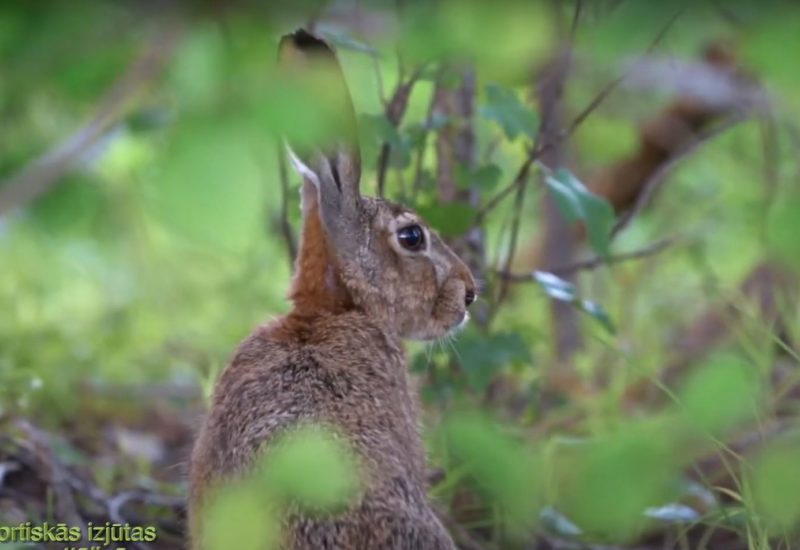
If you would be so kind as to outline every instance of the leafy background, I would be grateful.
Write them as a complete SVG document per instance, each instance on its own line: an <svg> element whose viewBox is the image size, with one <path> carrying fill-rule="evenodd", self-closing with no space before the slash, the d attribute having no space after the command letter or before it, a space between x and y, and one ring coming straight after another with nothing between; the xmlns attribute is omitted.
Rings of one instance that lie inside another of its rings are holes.
<svg viewBox="0 0 800 550"><path fill-rule="evenodd" d="M287 171L276 136L288 132L311 137L319 122L303 115L303 97L280 80L274 66L277 38L300 25L312 26L337 46L359 114L367 194L384 194L413 206L465 256L485 284L472 324L456 338L428 345L409 343L410 367L421 382L431 466L431 494L462 548L800 548L797 315L800 201L798 185L799 11L792 2L378 2L297 2L290 7L265 4L109 2L82 1L4 2L0 10L0 479L0 525L27 521L112 521L159 525L159 539L149 547L181 546L186 455L214 380L237 344L255 325L289 310L285 295L299 223L298 177ZM249 548L276 539L276 524L252 513L296 501L318 511L340 506L357 485L348 456L323 432L311 430L288 442L257 485L233 487L208 522L217 547ZM671 152L638 178L643 135L671 115ZM675 106L698 98L712 124L689 127ZM723 65L702 62L708 44L721 45ZM617 196L626 184L637 184L634 201Z"/></svg>

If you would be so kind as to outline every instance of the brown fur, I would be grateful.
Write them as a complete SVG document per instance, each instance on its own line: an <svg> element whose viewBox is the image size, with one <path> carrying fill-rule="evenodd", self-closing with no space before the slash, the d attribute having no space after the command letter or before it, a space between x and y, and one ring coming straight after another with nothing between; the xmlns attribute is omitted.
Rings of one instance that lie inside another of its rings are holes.
<svg viewBox="0 0 800 550"><path fill-rule="evenodd" d="M287 430L310 421L332 426L346 438L362 464L364 489L359 499L343 512L325 518L299 515L285 517L285 547L297 550L326 549L452 549L456 548L427 500L424 451L419 432L417 404L408 375L402 338L434 339L445 335L466 320L466 293L476 291L469 269L415 214L396 204L359 195L360 164L353 143L323 144L299 163L306 180L303 187L304 229L290 296L295 307L288 315L258 329L243 342L216 384L211 409L197 440L190 464L190 525L192 548L201 549L202 513L210 493L221 484L248 474L261 452ZM336 61L325 44L301 31L281 42L289 60L322 54L328 64ZM400 247L395 231L414 222L426 228L426 250L412 253ZM353 107L341 109L347 116Z"/></svg>

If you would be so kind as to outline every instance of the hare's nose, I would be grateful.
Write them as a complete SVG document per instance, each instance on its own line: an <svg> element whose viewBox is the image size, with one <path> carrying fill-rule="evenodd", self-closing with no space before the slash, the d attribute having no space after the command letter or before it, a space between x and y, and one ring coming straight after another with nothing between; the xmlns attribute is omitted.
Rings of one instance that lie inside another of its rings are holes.
<svg viewBox="0 0 800 550"><path fill-rule="evenodd" d="M470 289L467 289L465 293L465 303L466 307L468 307L474 302L476 298L476 294L474 290Z"/></svg>

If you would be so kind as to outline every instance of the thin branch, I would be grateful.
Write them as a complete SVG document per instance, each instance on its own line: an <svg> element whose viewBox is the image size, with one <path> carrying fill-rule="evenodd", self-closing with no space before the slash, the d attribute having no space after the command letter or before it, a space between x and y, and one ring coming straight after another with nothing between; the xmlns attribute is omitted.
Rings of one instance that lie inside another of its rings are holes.
<svg viewBox="0 0 800 550"><path fill-rule="evenodd" d="M406 112L411 92L414 86L422 74L423 66L418 66L411 75L407 82L403 83L401 76L389 102L385 106L385 115L393 127L397 128ZM385 182L391 150L391 145L385 141L382 143L377 166L377 193L379 197L383 197L385 193Z"/></svg>
<svg viewBox="0 0 800 550"><path fill-rule="evenodd" d="M638 63L633 63L619 76L611 81L598 92L598 93L589 103L570 123L557 137L557 141L562 141L570 137L577 129L605 100L632 72ZM683 8L680 8L665 24L650 44L644 53L640 56L640 60L651 54L683 12ZM545 149L554 144L544 144Z"/></svg>
<svg viewBox="0 0 800 550"><path fill-rule="evenodd" d="M527 185L518 185L514 207L514 216L511 223L511 239L507 256L504 265L503 272L509 272L515 253L520 229L522 207L524 203L525 192ZM495 307L501 304L506 297L509 289L508 280L502 279L497 299L495 303Z"/></svg>
<svg viewBox="0 0 800 550"><path fill-rule="evenodd" d="M12 208L26 205L58 183L76 164L85 153L117 124L126 114L133 99L162 72L180 36L181 24L173 19L159 28L154 37L147 40L144 50L114 84L101 101L92 119L61 143L24 167L21 171L0 184L0 215Z"/></svg>
<svg viewBox="0 0 800 550"><path fill-rule="evenodd" d="M765 108L761 114L760 119L760 129L762 149L762 166L765 182L764 206L761 216L761 229L762 239L766 240L769 216L775 203L778 193L780 181L779 159L780 155L780 138L775 113L772 108Z"/></svg>
<svg viewBox="0 0 800 550"><path fill-rule="evenodd" d="M420 140L420 144L417 150L417 155L414 178L412 186L412 194L415 198L421 186L424 161L424 155L427 145L434 114L436 110L437 97L436 92L441 80L443 70L440 66L434 82L423 128L422 136Z"/></svg>
<svg viewBox="0 0 800 550"><path fill-rule="evenodd" d="M385 88L383 78L381 71L381 67L380 62L378 56L372 56L373 66L375 76L378 95L379 100L384 107L384 108L388 108L388 102L386 98L385 92Z"/></svg>
<svg viewBox="0 0 800 550"><path fill-rule="evenodd" d="M576 0L576 5L571 24L570 33L570 43L574 44L578 26L582 11L583 7L583 3L582 0Z"/></svg>
<svg viewBox="0 0 800 550"><path fill-rule="evenodd" d="M665 250L675 244L678 239L675 236L658 241L640 249L629 252L613 255L607 258L598 256L566 265L550 267L545 267L537 271L542 271L551 273L561 276L570 275L582 271L590 271L605 266L649 257L657 254ZM497 272L499 276L511 282L528 282L536 280L533 273L517 274L506 272Z"/></svg>
<svg viewBox="0 0 800 550"><path fill-rule="evenodd" d="M524 184L527 179L531 164L541 155L540 146L549 140L549 136L558 130L561 123L561 114L563 95L563 88L571 68L575 34L583 3L579 0L576 4L569 35L561 39L560 49L540 74L536 86L535 93L539 97L543 112L541 121L533 146L533 150L529 152L514 182L517 191L515 197L513 218L511 224L511 239L502 272L509 272L516 253L520 230L525 193L528 186ZM501 279L494 307L495 312L507 296L510 287L508 280Z"/></svg>
<svg viewBox="0 0 800 550"><path fill-rule="evenodd" d="M486 202L476 213L473 225L476 226L480 224L488 213L492 210L519 186L525 183L532 164L538 159L539 155L536 148L532 147L528 152L525 159L515 175L511 183Z"/></svg>
<svg viewBox="0 0 800 550"><path fill-rule="evenodd" d="M633 207L618 219L611 232L612 239L628 226L633 219L645 208L665 178L680 161L697 150L704 144L745 119L748 115L740 113L732 116L724 122L700 134L693 140L685 146L677 150L673 155L671 159L661 165L649 178L642 187L642 192L638 195Z"/></svg>

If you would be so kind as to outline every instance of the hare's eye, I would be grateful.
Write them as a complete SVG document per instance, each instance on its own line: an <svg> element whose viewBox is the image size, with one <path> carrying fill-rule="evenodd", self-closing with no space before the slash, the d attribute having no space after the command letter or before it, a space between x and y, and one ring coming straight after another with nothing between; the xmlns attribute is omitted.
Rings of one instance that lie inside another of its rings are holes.
<svg viewBox="0 0 800 550"><path fill-rule="evenodd" d="M401 246L406 249L412 251L419 251L425 246L425 235L423 229L418 225L409 225L398 230L397 235L398 240Z"/></svg>

